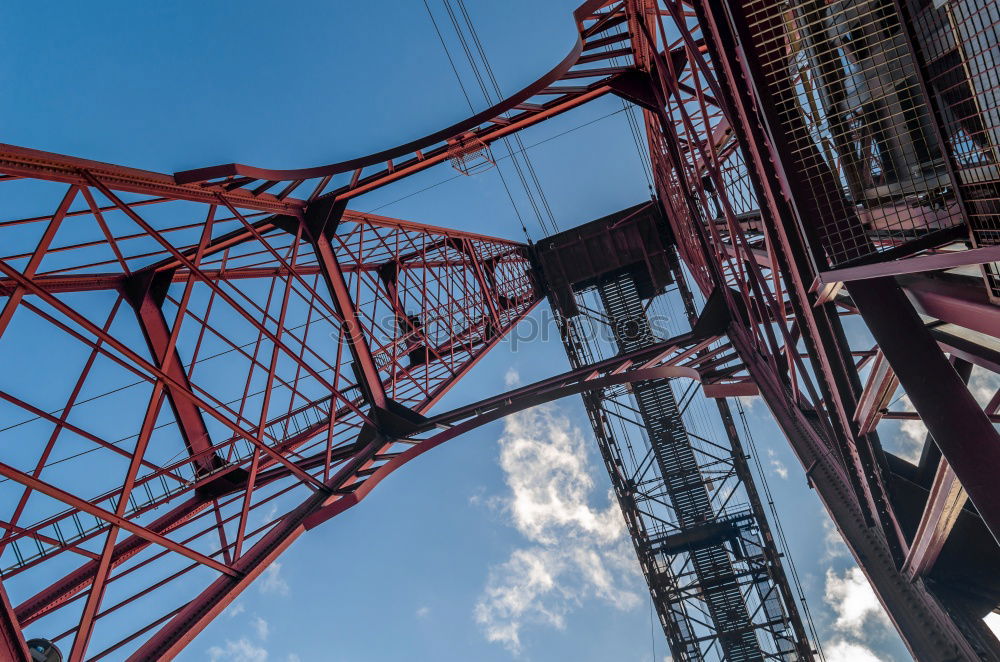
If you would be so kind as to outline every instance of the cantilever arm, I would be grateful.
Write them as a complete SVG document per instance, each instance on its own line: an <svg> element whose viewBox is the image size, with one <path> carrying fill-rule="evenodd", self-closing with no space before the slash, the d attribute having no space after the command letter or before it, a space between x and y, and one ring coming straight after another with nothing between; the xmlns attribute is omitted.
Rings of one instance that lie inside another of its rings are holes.
<svg viewBox="0 0 1000 662"><path fill-rule="evenodd" d="M607 5L616 4L608 0L588 0L574 11L578 35L572 48L558 64L532 83L498 103L468 118L418 139L364 156L330 164L301 169L270 169L235 163L200 168L174 173L174 180L179 184L190 184L210 181L229 190L252 187L254 194L262 193L280 182L292 182L276 195L281 200L306 180L319 180L308 200L313 200L323 192L334 175L353 172L350 183L328 193L338 199L345 199L446 160L454 146L469 140L480 143L488 143L584 103L612 91L610 82L632 68L613 66L573 69L577 66L611 59L618 54L631 52L628 48L612 51L598 50L603 46L626 40L629 34L600 37L602 33L625 21L625 8L620 5L601 12ZM554 86L559 81L570 79L598 79L585 85ZM363 169L379 165L378 170L362 177ZM515 116L504 116L511 111L519 111Z"/></svg>

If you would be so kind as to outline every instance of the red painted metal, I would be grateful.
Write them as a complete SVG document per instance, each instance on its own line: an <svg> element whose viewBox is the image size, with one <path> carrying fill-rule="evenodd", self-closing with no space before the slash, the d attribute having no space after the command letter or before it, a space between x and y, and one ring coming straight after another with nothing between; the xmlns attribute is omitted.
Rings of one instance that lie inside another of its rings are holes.
<svg viewBox="0 0 1000 662"><path fill-rule="evenodd" d="M613 91L607 81L629 70L619 67L578 67L594 61L598 54L582 60L583 53L603 46L606 42L591 38L605 33L624 19L624 9L620 3L607 0L588 0L573 12L579 35L571 50L558 65L526 87L495 105L463 121L419 139L363 157L324 166L293 170L274 170L235 164L210 167L176 173L174 177L180 185L210 181L236 188L246 188L260 182L291 182L297 186L301 182L328 178L341 173L354 172L350 183L326 194L339 200L345 200L445 161L451 156L451 145L457 140L470 140L487 144ZM574 78L596 78L600 80L584 86L552 86L558 81ZM594 24L593 17L606 5L617 5ZM385 166L379 171L365 176L361 173L370 166ZM507 118L506 113L515 110L523 111ZM315 190L320 193L326 185L323 181ZM601 60L609 60L613 55L605 53Z"/></svg>
<svg viewBox="0 0 1000 662"><path fill-rule="evenodd" d="M704 293L719 293L735 318L728 334L827 507L913 653L919 659L994 657L999 650L988 638L970 636L961 607L944 608L928 586L897 571L909 541L886 485L893 478L874 430L878 411L875 385L862 403L863 387L837 316L856 310L847 302L822 305L808 290L830 258L837 267L853 269L844 259L880 261L875 251L891 245L885 259L905 254L906 240L888 244L852 219L855 207L842 201L841 183L814 149L808 113L799 114L795 95L819 83L794 78L818 74L806 65L788 61L806 48L794 42L824 23L815 17L798 20L786 2L735 5L709 0L693 3L697 24L675 4L663 1L655 17L645 3L634 2L632 35L642 35L636 65L648 69L657 105L645 113L657 188L687 266ZM942 244L954 241L956 234L935 229L960 220L955 210L936 220L889 205L879 212L889 225L926 223ZM800 8L805 12L851 15L848 6L816 3ZM662 56L656 42L688 49L683 66ZM890 326L908 338L925 333L919 325L902 330L898 311ZM719 149L718 132L728 126L735 148ZM886 334L877 337L882 350L896 352L899 341ZM911 267L904 260L889 266L857 267L858 273ZM947 267L956 263L950 259L915 258ZM959 302L946 296L939 299L940 312ZM939 416L960 427L956 410ZM805 368L797 348L803 346L812 366ZM962 416L979 421L983 412L970 409ZM693 95L679 85L687 73ZM760 219L751 223L742 220L747 213ZM934 623L934 636L928 636L926 623ZM937 247L920 238L923 250ZM806 410L812 419L798 418ZM860 432L855 420L867 426Z"/></svg>
<svg viewBox="0 0 1000 662"><path fill-rule="evenodd" d="M951 467L943 458L939 463L931 488L927 503L903 566L903 571L913 576L927 574L936 562L967 500L968 496Z"/></svg>
<svg viewBox="0 0 1000 662"><path fill-rule="evenodd" d="M1000 309L991 303L988 296L978 284L965 278L945 279L940 278L932 279L922 275L906 276L898 281L918 312L943 321L973 330L991 337L1000 337Z"/></svg>
<svg viewBox="0 0 1000 662"><path fill-rule="evenodd" d="M893 261L879 262L867 265L837 269L819 272L812 286L815 291L825 285L841 282L854 281L889 276L945 270L997 261L1000 257L1000 247L987 247L968 250L945 251L924 256Z"/></svg>
<svg viewBox="0 0 1000 662"><path fill-rule="evenodd" d="M879 351L876 355L863 389L854 416L860 434L867 434L874 431L898 386L899 382L883 354Z"/></svg>
<svg viewBox="0 0 1000 662"><path fill-rule="evenodd" d="M179 386L178 395L168 386L166 392L178 424L178 429L200 472L209 472L217 467L217 458L211 451L210 437L204 421L196 405L179 394L192 388L176 348L177 332L180 327L169 328L159 304L150 290L147 281L145 289L133 302L139 324L150 350L151 354L159 369L172 378ZM186 303L191 291L189 280L184 297Z"/></svg>
<svg viewBox="0 0 1000 662"><path fill-rule="evenodd" d="M54 637L73 660L119 654L123 646L135 648L178 614L178 605L163 604L149 611L149 624L133 634L114 626L129 606L153 600L164 590L186 586L197 604L202 586L187 580L198 567L235 580L235 596L268 562L296 536L295 515L360 489L394 456L387 443L357 442L358 433L407 411L426 412L540 300L530 278L527 248L516 242L346 210L325 229L314 224L303 202L215 190L206 198L205 187L177 185L156 174L85 161L9 148L5 165L22 174L31 155L34 180L63 182L52 212L0 223L5 249L0 264L5 323L0 348L8 362L31 335L62 334L50 351L66 354L63 365L83 367L37 376L56 392L65 384L62 409L51 413L32 392L0 392L9 406L54 425L54 432L29 463L3 462L0 474L24 487L21 505L3 526L4 576L32 589L10 613L19 626L60 618L67 607L80 607L77 625ZM116 434L135 434L128 443L115 442L77 422L77 410L90 405L119 418ZM57 469L69 435L89 444L77 463L89 478L81 484ZM387 287L380 275L390 261L396 264L396 278ZM55 558L72 571L54 576L46 571ZM43 232L29 249L21 239L37 227ZM222 383L212 365L224 356L228 362ZM43 511L24 509L25 502L51 499ZM398 323L404 314L417 315L418 330ZM363 388L350 364L362 363ZM108 370L118 370L100 395ZM190 202L203 203L192 219ZM114 586L115 604L104 600ZM197 632L186 627L185 642Z"/></svg>
<svg viewBox="0 0 1000 662"><path fill-rule="evenodd" d="M51 219L47 224L39 244L32 253L29 261L23 271L24 276L30 278L35 275L41 261L50 247L54 237L77 191L77 187L70 186ZM5 330L25 292L24 287L13 287L3 308L0 312L0 335Z"/></svg>
<svg viewBox="0 0 1000 662"><path fill-rule="evenodd" d="M343 335L360 370L361 380L370 404L380 408L386 408L386 394L360 321L342 270L335 256L329 239L323 229L314 230L315 235L311 237L321 272L333 299L338 315L343 321ZM332 219L335 224L339 219Z"/></svg>
<svg viewBox="0 0 1000 662"><path fill-rule="evenodd" d="M305 208L305 202L293 199L281 200L269 194L254 195L238 189L226 191L219 191L203 187L177 184L172 176L4 144L0 144L0 170L18 179L40 179L83 186L89 184L83 173L90 173L103 181L114 190L159 198L145 201L141 204L155 204L162 201L183 200L208 204L214 204L220 194L240 208L279 214L294 214Z"/></svg>
<svg viewBox="0 0 1000 662"><path fill-rule="evenodd" d="M1000 466L1000 436L959 375L924 328L915 311L900 294L901 290L894 281L874 280L852 290L852 297L859 307L872 334L879 343L904 389L926 425L936 444L955 471L994 538L1000 541L1000 493L996 489L996 468ZM904 333L909 327L923 332Z"/></svg>
<svg viewBox="0 0 1000 662"><path fill-rule="evenodd" d="M0 186L42 206L0 221L0 362L31 366L30 378L5 381L0 397L22 425L47 426L30 457L0 458L0 474L19 484L20 498L0 528L4 625L0 651L14 659L25 654L17 630L72 617L74 624L55 637L72 659L167 659L182 649L301 534L358 503L388 474L447 439L520 408L605 385L675 375L705 379L705 393L716 397L761 394L898 629L917 659L999 659L1000 647L975 633L968 608L931 583L964 489L994 533L1000 529L995 478L1000 462L991 420L948 366L944 350L989 369L1000 368L1000 319L982 280L955 273L930 277L925 272L996 261L989 231L996 195L993 157L993 106L966 99L984 95L981 62L997 45L973 42L932 49L916 26L940 19L936 4L902 25L892 7L914 12L909 3L863 0L876 9L856 17L847 3L726 3L719 0L588 0L574 12L577 40L567 56L545 75L493 107L431 135L366 156L320 167L282 171L232 164L167 175L0 144ZM636 356L622 356L427 419L433 406L541 300L528 246L511 241L346 210L348 200L544 121L611 92L642 107L657 199L682 259L699 290L728 313L727 342L685 336ZM919 512L892 489L899 478L878 437L879 422L905 415L883 411L899 379L946 457L934 484L915 533L900 512ZM881 125L808 95L807 89L846 95L827 28L857 19L863 33L876 15L887 24L867 40L886 49L917 100L905 107L900 88L870 82L880 66L858 67L856 85L868 85L872 104L889 104ZM853 348L840 319L860 312L878 345ZM951 0L952 30L968 29L986 5ZM141 607L149 616L139 630L125 631L123 612ZM957 59L955 85L926 52ZM949 253L969 225L975 249ZM995 266L986 265L986 283L994 286Z"/></svg>
<svg viewBox="0 0 1000 662"><path fill-rule="evenodd" d="M31 657L27 648L26 642L21 632L21 626L14 613L3 585L0 582L0 622L0 652L5 660L12 662L31 662Z"/></svg>
<svg viewBox="0 0 1000 662"><path fill-rule="evenodd" d="M579 369L430 418L416 426L409 437L382 444L382 453L389 457L352 490L336 489L329 496L317 495L308 505L304 504L288 522L289 527L263 547L274 549L267 556L253 560L253 565L237 566L244 574L238 578L221 577L198 599L179 613L137 652L132 656L134 660L170 658L178 652L217 615L289 544L301 534L356 505L385 477L414 458L465 432L526 408L593 389L619 384L669 377L680 377L701 380L699 370L689 366L692 346L709 344L717 338L698 339L688 335L669 340L634 355L617 357ZM359 460L351 463L331 482L331 486L349 484L364 466ZM358 456L363 459L378 442L371 442ZM447 428L423 439L420 435L440 427ZM403 446L407 449L387 453L393 446Z"/></svg>

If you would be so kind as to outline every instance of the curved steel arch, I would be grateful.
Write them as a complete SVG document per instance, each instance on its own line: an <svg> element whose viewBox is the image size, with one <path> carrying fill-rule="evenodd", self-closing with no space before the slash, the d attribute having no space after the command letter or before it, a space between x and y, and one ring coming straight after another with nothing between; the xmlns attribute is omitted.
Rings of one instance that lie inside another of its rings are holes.
<svg viewBox="0 0 1000 662"><path fill-rule="evenodd" d="M530 84L496 104L466 119L418 139L364 156L330 164L300 169L270 169L235 163L205 167L174 173L174 180L179 184L207 182L222 184L227 191L260 183L253 191L260 194L280 182L292 182L277 196L280 200L306 180L321 179L309 200L319 197L334 175L354 171L351 183L326 194L345 199L446 160L454 144L470 139L488 143L612 91L611 80L633 68L629 67L608 67L572 70L578 65L631 54L631 47L605 51L595 50L603 46L628 41L628 32L600 38L608 29L625 22L625 3L621 0L588 0L572 12L578 29L574 46L557 65ZM587 85L572 87L552 87L561 79L599 79ZM378 164L385 166L383 170L365 177L361 176L364 168ZM525 103L539 95L558 97L545 103ZM507 119L504 114L513 110L524 111ZM402 163L393 163L401 157L410 157ZM600 10L613 5L607 12Z"/></svg>
<svg viewBox="0 0 1000 662"><path fill-rule="evenodd" d="M490 411L475 415L431 437L425 439L385 464L365 482L363 486L351 493L350 499L340 501L333 507L316 512L305 521L306 529L312 528L361 501L378 483L394 471L424 453L460 435L497 420L529 408L585 392L622 384L671 378L687 378L701 381L701 375L696 369L683 366L664 365L610 375L541 391L535 391L536 385L527 386L524 393L518 397L510 399ZM445 414L432 420L445 420L449 414Z"/></svg>
<svg viewBox="0 0 1000 662"><path fill-rule="evenodd" d="M418 139L364 156L325 165L295 169L271 169L236 163L225 164L177 172L173 175L177 183L183 184L233 176L244 176L259 180L275 180L284 181L300 179L309 179L347 172L359 168L396 159L466 132L512 109L560 78L576 63L582 51L583 41L578 37L573 47L563 60L544 75L504 100L466 119Z"/></svg>

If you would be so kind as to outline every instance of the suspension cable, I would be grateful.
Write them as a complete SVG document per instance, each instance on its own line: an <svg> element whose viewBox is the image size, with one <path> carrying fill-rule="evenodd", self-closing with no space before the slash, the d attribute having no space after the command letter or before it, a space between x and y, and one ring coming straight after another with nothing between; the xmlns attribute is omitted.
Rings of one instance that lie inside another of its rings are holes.
<svg viewBox="0 0 1000 662"><path fill-rule="evenodd" d="M456 79L469 108L470 112L474 114L474 108L470 97L462 80L449 48L446 43L428 3L427 0L423 0L424 7L431 21L440 43L445 53L454 75Z"/></svg>
<svg viewBox="0 0 1000 662"><path fill-rule="evenodd" d="M480 40L476 29L466 8L464 0L457 0L461 12L475 44L488 76L499 101L502 97L500 88L484 48ZM514 133L514 140L517 144L530 176L534 184L553 230L558 231L558 226L536 172L534 166L525 149L519 133Z"/></svg>
<svg viewBox="0 0 1000 662"><path fill-rule="evenodd" d="M611 112L576 126L534 143L526 146L526 150L556 139L570 133L586 127L604 119L608 118L627 111L623 108ZM373 208L368 209L366 213L372 213L444 184L465 176L461 174L456 174L396 199ZM513 157L512 153L496 158L497 162L508 159Z"/></svg>
<svg viewBox="0 0 1000 662"><path fill-rule="evenodd" d="M821 660L826 660L814 621L802 587L801 581L787 542L766 475L763 468L753 435L750 428L742 402L739 398L735 398L743 429L744 436L752 455L759 479L771 513L772 524L777 534L779 545L789 568L792 579L809 632Z"/></svg>
<svg viewBox="0 0 1000 662"><path fill-rule="evenodd" d="M651 167L647 162L646 155L643 153L641 137L642 133L639 124L639 120L635 115L636 107L628 102L624 99L620 99L622 106L626 111L626 121L636 149L637 156L640 162L640 166L647 181L648 188L652 197L654 190L651 171ZM614 66L619 66L619 58L616 56L611 58L611 64ZM610 52L614 49L610 43L602 48L606 52ZM616 28L616 34L622 34L624 29L622 25Z"/></svg>
<svg viewBox="0 0 1000 662"><path fill-rule="evenodd" d="M466 25L464 29L450 1L443 0L444 5L486 102L490 105L502 99L502 94L482 44L462 0L458 0L459 8ZM557 230L552 217L547 224L542 211L548 206L541 189L536 174L532 177L529 160L523 149L519 136L515 135L514 140L521 145L520 155L525 161L525 167L521 165L511 144L510 139L505 136L502 140L509 153L513 155L511 160L538 223L545 235ZM482 72L473 51L474 47L482 64ZM488 87L485 77L489 77L493 90ZM530 170L526 176L525 169ZM470 35L466 38L466 30Z"/></svg>
<svg viewBox="0 0 1000 662"><path fill-rule="evenodd" d="M471 99L459 73L456 65L440 29L427 1L423 0L425 8L448 60L454 75L457 81L471 113L475 112ZM520 226L529 244L532 242L520 212L500 167L497 164L497 171L508 198L511 204Z"/></svg>

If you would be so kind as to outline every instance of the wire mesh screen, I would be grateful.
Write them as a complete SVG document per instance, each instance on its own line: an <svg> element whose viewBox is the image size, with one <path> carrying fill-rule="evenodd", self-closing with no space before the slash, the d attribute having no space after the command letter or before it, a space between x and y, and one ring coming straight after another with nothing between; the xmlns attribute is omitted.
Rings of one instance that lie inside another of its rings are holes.
<svg viewBox="0 0 1000 662"><path fill-rule="evenodd" d="M891 0L799 1L757 0L741 5L751 46L762 74L761 95L772 100L778 125L773 128L784 148L786 181L796 199L807 236L822 247L828 264L835 266L872 256L884 248L963 222L904 34Z"/></svg>
<svg viewBox="0 0 1000 662"><path fill-rule="evenodd" d="M998 167L1000 144L1000 84L998 32L1000 9L994 0L955 0L948 2L911 2L908 7L911 16L915 43L927 72L928 86L941 116L945 142L956 171L957 185L966 206L971 238L976 246L1000 246L1000 173ZM984 264L984 274L992 297L1000 300L1000 264Z"/></svg>
<svg viewBox="0 0 1000 662"><path fill-rule="evenodd" d="M495 163L489 145L478 139L472 139L465 142L456 143L449 148L449 156L452 167L463 175L469 176L483 172L493 167Z"/></svg>

